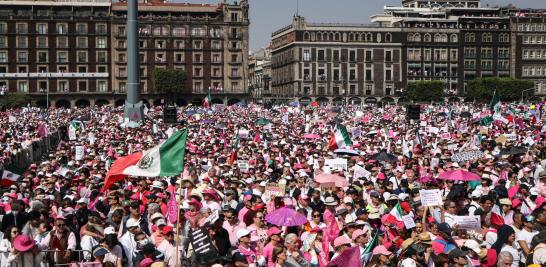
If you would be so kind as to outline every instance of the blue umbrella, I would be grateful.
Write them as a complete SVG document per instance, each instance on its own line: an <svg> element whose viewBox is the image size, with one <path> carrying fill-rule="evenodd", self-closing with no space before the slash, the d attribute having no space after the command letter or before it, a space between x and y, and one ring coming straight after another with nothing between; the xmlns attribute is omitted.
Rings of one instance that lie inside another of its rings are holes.
<svg viewBox="0 0 546 267"><path fill-rule="evenodd" d="M195 110L190 110L186 112L187 117L188 116L191 116L197 113Z"/></svg>

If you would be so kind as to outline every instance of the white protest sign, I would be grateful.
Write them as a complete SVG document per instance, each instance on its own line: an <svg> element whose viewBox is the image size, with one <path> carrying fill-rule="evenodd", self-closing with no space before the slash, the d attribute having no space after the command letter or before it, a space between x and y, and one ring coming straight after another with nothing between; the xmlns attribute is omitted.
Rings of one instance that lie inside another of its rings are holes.
<svg viewBox="0 0 546 267"><path fill-rule="evenodd" d="M353 138L357 138L361 137L362 132L360 127L354 127L351 129L351 133Z"/></svg>
<svg viewBox="0 0 546 267"><path fill-rule="evenodd" d="M215 221L219 219L219 210L215 209L217 210L214 210L212 214L208 217L205 219L205 223L213 224Z"/></svg>
<svg viewBox="0 0 546 267"><path fill-rule="evenodd" d="M240 131L239 129L238 136L243 139L247 139L249 136L249 130L243 129L241 129Z"/></svg>
<svg viewBox="0 0 546 267"><path fill-rule="evenodd" d="M364 168L358 165L355 165L353 168L354 171L353 176L354 179L357 179L362 177L367 178L372 174Z"/></svg>
<svg viewBox="0 0 546 267"><path fill-rule="evenodd" d="M283 124L287 124L289 123L289 119L288 114L284 114L282 118L282 120Z"/></svg>
<svg viewBox="0 0 546 267"><path fill-rule="evenodd" d="M416 225L412 216L410 215L403 215L402 218L403 221L406 228L406 229L410 229L416 227Z"/></svg>
<svg viewBox="0 0 546 267"><path fill-rule="evenodd" d="M11 115L9 115L8 120L9 123L15 123L16 121L16 117Z"/></svg>
<svg viewBox="0 0 546 267"><path fill-rule="evenodd" d="M480 216L454 216L454 224L456 224L457 225L459 229L463 229L472 230L481 229L481 223Z"/></svg>
<svg viewBox="0 0 546 267"><path fill-rule="evenodd" d="M245 172L248 171L249 167L249 163L248 160L238 160L237 163L237 165L240 170Z"/></svg>
<svg viewBox="0 0 546 267"><path fill-rule="evenodd" d="M347 159L343 158L337 158L335 159L326 159L325 161L325 165L329 167L331 169L342 169L345 171L347 171L347 166L348 164Z"/></svg>
<svg viewBox="0 0 546 267"><path fill-rule="evenodd" d="M80 161L78 160L83 160L84 156L84 147L82 146L76 146L75 149L75 160Z"/></svg>
<svg viewBox="0 0 546 267"><path fill-rule="evenodd" d="M437 188L432 190L419 190L420 194L421 202L423 206L438 206L442 205L442 200L440 192Z"/></svg>
<svg viewBox="0 0 546 267"><path fill-rule="evenodd" d="M421 121L420 124L421 127L426 127L427 126L427 122L425 121Z"/></svg>
<svg viewBox="0 0 546 267"><path fill-rule="evenodd" d="M435 127L428 127L428 132L434 134L438 134L439 132L439 128Z"/></svg>

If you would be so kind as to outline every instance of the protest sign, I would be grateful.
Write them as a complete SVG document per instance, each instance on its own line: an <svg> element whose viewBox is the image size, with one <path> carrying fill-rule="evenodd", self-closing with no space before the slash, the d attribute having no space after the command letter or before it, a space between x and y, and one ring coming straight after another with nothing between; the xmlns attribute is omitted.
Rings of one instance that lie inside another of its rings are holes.
<svg viewBox="0 0 546 267"><path fill-rule="evenodd" d="M83 146L76 146L75 149L75 160L80 161L78 160L83 160L84 156L84 151L85 153L84 149L85 150Z"/></svg>
<svg viewBox="0 0 546 267"><path fill-rule="evenodd" d="M338 158L334 159L326 159L325 161L325 165L329 167L331 169L342 169L345 171L347 171L347 167L348 163L347 164L347 159L343 158Z"/></svg>
<svg viewBox="0 0 546 267"><path fill-rule="evenodd" d="M239 138L244 139L248 139L249 137L249 130L244 129L240 129L242 130L239 130L238 134Z"/></svg>
<svg viewBox="0 0 546 267"><path fill-rule="evenodd" d="M321 185L320 183L321 190L322 192L326 192L335 190L336 186L335 187L335 183L322 183Z"/></svg>
<svg viewBox="0 0 546 267"><path fill-rule="evenodd" d="M360 127L353 127L351 130L352 138L360 138L362 133Z"/></svg>
<svg viewBox="0 0 546 267"><path fill-rule="evenodd" d="M204 227L202 227L194 230L192 228L189 233L189 240L192 246L197 262L204 263L211 259L218 257L218 253L216 249L213 245L209 237L208 232Z"/></svg>
<svg viewBox="0 0 546 267"><path fill-rule="evenodd" d="M463 229L472 230L481 229L481 223L480 216L454 216L454 224L458 226L459 229Z"/></svg>
<svg viewBox="0 0 546 267"><path fill-rule="evenodd" d="M244 172L248 171L249 167L249 165L248 160L238 160L237 163L238 168L242 171Z"/></svg>
<svg viewBox="0 0 546 267"><path fill-rule="evenodd" d="M283 197L284 195L284 191L279 185L275 184L267 184L265 188L264 196L268 199L272 199L274 197Z"/></svg>
<svg viewBox="0 0 546 267"><path fill-rule="evenodd" d="M440 192L437 188L432 190L419 190L420 194L421 202L423 206L438 206L442 205L442 200Z"/></svg>
<svg viewBox="0 0 546 267"><path fill-rule="evenodd" d="M412 216L410 215L403 215L402 218L403 221L406 228L406 229L410 229L416 227L416 225Z"/></svg>
<svg viewBox="0 0 546 267"><path fill-rule="evenodd" d="M205 224L207 223L212 224L218 220L219 218L219 212L218 210L214 210L214 212L206 218L204 222Z"/></svg>
<svg viewBox="0 0 546 267"><path fill-rule="evenodd" d="M354 171L353 176L354 179L357 179L362 177L367 178L372 174L364 168L358 165L355 165L353 168Z"/></svg>

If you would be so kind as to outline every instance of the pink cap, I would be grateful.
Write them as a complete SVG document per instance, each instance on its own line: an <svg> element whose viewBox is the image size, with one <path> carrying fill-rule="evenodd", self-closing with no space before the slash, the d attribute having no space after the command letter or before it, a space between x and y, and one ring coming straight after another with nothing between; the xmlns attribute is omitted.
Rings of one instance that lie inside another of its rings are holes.
<svg viewBox="0 0 546 267"><path fill-rule="evenodd" d="M244 196L244 201L248 201L252 199L252 195L248 195Z"/></svg>
<svg viewBox="0 0 546 267"><path fill-rule="evenodd" d="M267 234L268 236L277 235L283 232L278 228L277 227L273 227L267 230Z"/></svg>
<svg viewBox="0 0 546 267"><path fill-rule="evenodd" d="M335 237L334 243L334 247L336 248L342 245L349 245L351 244L351 240L348 238L344 236L340 236L336 238Z"/></svg>
<svg viewBox="0 0 546 267"><path fill-rule="evenodd" d="M388 251L385 246L384 246L381 245L374 248L372 254L375 255L385 255L387 256L392 254L392 252Z"/></svg>
<svg viewBox="0 0 546 267"><path fill-rule="evenodd" d="M351 237L353 241L355 240L360 236L364 235L367 233L364 230L358 229L357 230L353 232Z"/></svg>

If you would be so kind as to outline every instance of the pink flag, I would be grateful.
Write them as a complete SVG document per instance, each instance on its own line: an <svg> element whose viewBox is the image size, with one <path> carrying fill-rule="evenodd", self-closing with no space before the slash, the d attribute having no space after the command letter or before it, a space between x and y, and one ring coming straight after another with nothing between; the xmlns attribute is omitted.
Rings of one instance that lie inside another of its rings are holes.
<svg viewBox="0 0 546 267"><path fill-rule="evenodd" d="M344 251L328 264L328 266L333 266L354 267L361 267L362 265L362 261L360 253L360 249L358 245L353 247L349 248Z"/></svg>
<svg viewBox="0 0 546 267"><path fill-rule="evenodd" d="M175 197L174 187L170 187L170 198L167 207L167 212L166 216L168 221L172 224L176 223L178 219L178 213L179 209L178 208L178 204Z"/></svg>
<svg viewBox="0 0 546 267"><path fill-rule="evenodd" d="M261 142L261 137L259 133L256 133L253 140L256 144L257 143Z"/></svg>

